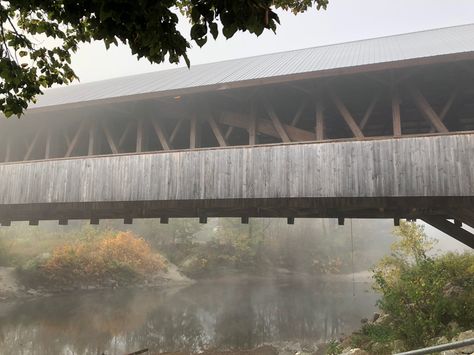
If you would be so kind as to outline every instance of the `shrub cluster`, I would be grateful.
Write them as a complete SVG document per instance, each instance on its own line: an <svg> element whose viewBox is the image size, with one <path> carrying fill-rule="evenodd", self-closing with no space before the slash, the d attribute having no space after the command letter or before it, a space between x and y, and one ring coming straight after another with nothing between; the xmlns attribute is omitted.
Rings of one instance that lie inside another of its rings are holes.
<svg viewBox="0 0 474 355"><path fill-rule="evenodd" d="M419 348L434 344L440 337L453 338L457 333L474 328L474 253L449 253L437 256L433 252L433 241L426 236L422 228L414 223L402 223L396 233L399 237L392 247L392 253L381 261L374 270L375 288L382 294L378 306L387 315L383 321L365 325L359 333L352 337L355 346L365 346L368 351L379 353L391 353L391 346L396 342L405 350ZM373 343L378 346L376 351L373 347Z"/></svg>
<svg viewBox="0 0 474 355"><path fill-rule="evenodd" d="M56 286L77 285L101 285L109 283L125 284L141 280L166 269L165 259L153 252L148 244L142 239L130 232L120 232L116 233L108 231L99 237L85 241L78 241L56 247L48 257L30 265L23 270L23 274L28 274L29 280L36 279Z"/></svg>

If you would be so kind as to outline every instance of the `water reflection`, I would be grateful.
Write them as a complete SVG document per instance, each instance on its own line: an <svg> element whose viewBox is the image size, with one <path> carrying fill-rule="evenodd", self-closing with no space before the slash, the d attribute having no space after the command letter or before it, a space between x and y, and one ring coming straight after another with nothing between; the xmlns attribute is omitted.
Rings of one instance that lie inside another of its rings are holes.
<svg viewBox="0 0 474 355"><path fill-rule="evenodd" d="M0 348L2 354L111 354L122 354L144 348L159 352L179 350L196 351L207 347L230 348L252 348L266 342L282 340L316 341L332 338L342 333L347 333L358 326L360 318L368 315L373 311L376 298L367 284L357 284L356 297L352 296L352 285L349 281L329 282L310 280L273 281L263 280L236 279L234 280L202 282L186 288L161 290L128 290L59 296L9 305L0 303Z"/></svg>

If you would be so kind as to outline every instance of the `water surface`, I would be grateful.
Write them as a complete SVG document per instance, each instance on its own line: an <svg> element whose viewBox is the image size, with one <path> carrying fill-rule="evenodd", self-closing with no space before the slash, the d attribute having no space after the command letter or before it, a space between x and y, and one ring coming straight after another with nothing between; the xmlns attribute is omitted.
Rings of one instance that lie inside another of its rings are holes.
<svg viewBox="0 0 474 355"><path fill-rule="evenodd" d="M145 348L158 352L183 350L196 351L211 347L247 349L266 343L278 341L293 341L308 342L325 341L356 329L360 326L360 319L371 315L375 309L376 295L371 291L368 283L352 283L350 278L324 281L312 278L270 280L266 279L233 278L233 279L200 282L184 288L162 289L133 289L70 294L0 305L0 354L123 354ZM352 291L355 284L355 297Z"/></svg>

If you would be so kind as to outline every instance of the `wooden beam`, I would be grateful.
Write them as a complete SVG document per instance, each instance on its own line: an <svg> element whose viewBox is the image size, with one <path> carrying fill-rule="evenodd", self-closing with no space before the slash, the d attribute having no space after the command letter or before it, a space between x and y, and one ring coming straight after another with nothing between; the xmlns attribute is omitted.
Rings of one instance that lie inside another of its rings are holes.
<svg viewBox="0 0 474 355"><path fill-rule="evenodd" d="M349 127L353 134L355 138L364 138L364 135L357 124L347 108L338 95L333 92L331 92L330 91L331 97L339 112Z"/></svg>
<svg viewBox="0 0 474 355"><path fill-rule="evenodd" d="M416 87L412 86L408 86L408 91L412 97L417 107L423 115L436 131L440 133L448 133L449 131L443 123L440 118L434 110L420 91Z"/></svg>
<svg viewBox="0 0 474 355"><path fill-rule="evenodd" d="M68 133L66 129L63 130L63 134L66 144L66 146L69 147L71 143L71 140Z"/></svg>
<svg viewBox="0 0 474 355"><path fill-rule="evenodd" d="M223 112L217 120L221 123L226 125L244 129L248 130L248 116L244 115L240 113L230 112ZM283 124L285 130L292 141L314 141L316 137L314 132L310 132L299 128ZM277 138L280 138L280 136L276 130L272 122L266 119L258 118L256 124L257 128L257 132L266 135Z"/></svg>
<svg viewBox="0 0 474 355"><path fill-rule="evenodd" d="M226 132L224 136L226 140L229 139L229 138L232 133L234 129L234 127L232 126L228 126Z"/></svg>
<svg viewBox="0 0 474 355"><path fill-rule="evenodd" d="M163 149L164 150L170 150L171 148L170 144L160 124L157 120L153 120L153 118L151 121L155 132L158 138Z"/></svg>
<svg viewBox="0 0 474 355"><path fill-rule="evenodd" d="M473 249L474 249L474 234L471 233L455 225L454 223L450 222L446 219L436 216L423 217L424 221L429 224L452 237L457 240Z"/></svg>
<svg viewBox="0 0 474 355"><path fill-rule="evenodd" d="M325 139L324 114L324 104L322 99L320 95L316 98L316 122L315 126L316 140L320 141Z"/></svg>
<svg viewBox="0 0 474 355"><path fill-rule="evenodd" d="M362 119L359 126L361 130L363 130L368 122L378 101L380 97L379 95L375 95L369 104L369 105L366 110Z"/></svg>
<svg viewBox="0 0 474 355"><path fill-rule="evenodd" d="M176 124L170 136L169 141L172 144L174 141L177 135L177 134L183 123L184 119L180 119Z"/></svg>
<svg viewBox="0 0 474 355"><path fill-rule="evenodd" d="M40 129L36 130L35 134L32 140L29 145L28 149L25 155L23 160L25 161L29 159L33 150L33 149L35 146L42 131L41 127Z"/></svg>
<svg viewBox="0 0 474 355"><path fill-rule="evenodd" d="M265 102L264 106L271 120L271 121L275 128L278 134L280 139L284 142L291 142L291 140L288 135L285 129L285 128L276 114L273 108L266 102Z"/></svg>
<svg viewBox="0 0 474 355"><path fill-rule="evenodd" d="M95 154L96 149L95 145L96 131L95 122L91 121L89 126L89 130L88 149L88 156L91 156Z"/></svg>
<svg viewBox="0 0 474 355"><path fill-rule="evenodd" d="M112 154L118 154L119 152L119 150L108 127L104 121L102 121L102 127L107 141L111 150Z"/></svg>
<svg viewBox="0 0 474 355"><path fill-rule="evenodd" d="M119 139L118 145L119 147L122 146L131 129L134 124L134 122L133 120L129 120L126 126L124 132L123 130L122 134Z"/></svg>
<svg viewBox="0 0 474 355"><path fill-rule="evenodd" d="M304 101L299 107L293 118L292 123L291 121L291 126L296 126L300 120L304 111L306 107L306 103Z"/></svg>
<svg viewBox="0 0 474 355"><path fill-rule="evenodd" d="M48 127L46 136L45 153L45 159L50 159L51 157L51 153L52 135L52 129Z"/></svg>
<svg viewBox="0 0 474 355"><path fill-rule="evenodd" d="M445 120L447 114L451 108L458 94L458 90L454 90L449 97L445 104L441 110L439 114L439 117L442 122ZM431 133L435 132L435 129L432 127L430 131Z"/></svg>
<svg viewBox="0 0 474 355"><path fill-rule="evenodd" d="M454 216L455 217L472 228L474 228L474 211L462 210L455 214L453 214Z"/></svg>
<svg viewBox="0 0 474 355"><path fill-rule="evenodd" d="M440 112L439 117L441 120L443 122L446 116L453 104L458 94L458 90L456 90L452 92L447 101Z"/></svg>
<svg viewBox="0 0 474 355"><path fill-rule="evenodd" d="M143 151L144 131L144 122L143 118L138 118L137 121L136 140L136 149L135 151L139 153Z"/></svg>
<svg viewBox="0 0 474 355"><path fill-rule="evenodd" d="M249 145L253 145L257 144L257 123L256 110L254 105L252 105L248 127L249 143Z"/></svg>
<svg viewBox="0 0 474 355"><path fill-rule="evenodd" d="M199 147L200 132L199 125L196 115L195 115L191 118L190 125L190 149L194 149Z"/></svg>
<svg viewBox="0 0 474 355"><path fill-rule="evenodd" d="M208 118L208 122L220 146L223 147L227 146L227 142L226 142L225 138L222 133L212 114L210 114Z"/></svg>
<svg viewBox="0 0 474 355"><path fill-rule="evenodd" d="M76 146L82 132L85 127L86 121L84 120L82 120L73 138L68 146L67 153L66 151L65 157L70 157L73 151Z"/></svg>
<svg viewBox="0 0 474 355"><path fill-rule="evenodd" d="M393 135L396 137L400 137L402 134L401 125L400 104L400 99L399 95L398 90L395 86L391 91L391 99L392 113L393 131Z"/></svg>

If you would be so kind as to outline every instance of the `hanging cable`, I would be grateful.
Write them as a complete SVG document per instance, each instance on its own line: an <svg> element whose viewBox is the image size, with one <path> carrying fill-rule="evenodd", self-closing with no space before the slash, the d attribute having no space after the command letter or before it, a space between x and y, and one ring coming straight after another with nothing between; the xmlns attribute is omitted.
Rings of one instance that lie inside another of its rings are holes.
<svg viewBox="0 0 474 355"><path fill-rule="evenodd" d="M354 262L354 249L353 230L353 219L351 218L350 222L350 226L351 244L351 258L352 276L352 285L353 297L355 297L355 281Z"/></svg>

